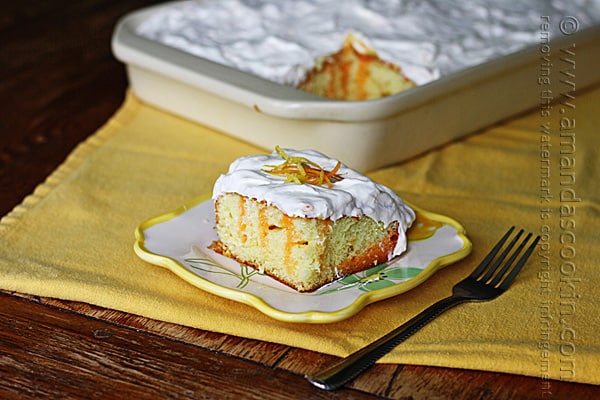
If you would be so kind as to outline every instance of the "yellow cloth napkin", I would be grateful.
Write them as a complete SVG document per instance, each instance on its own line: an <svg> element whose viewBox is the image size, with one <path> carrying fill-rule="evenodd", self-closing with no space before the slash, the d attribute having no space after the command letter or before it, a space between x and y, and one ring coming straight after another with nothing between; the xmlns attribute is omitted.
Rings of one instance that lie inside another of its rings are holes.
<svg viewBox="0 0 600 400"><path fill-rule="evenodd" d="M597 155L600 144L596 129L600 124L600 89L577 95L576 110L543 118L537 111L476 134L405 163L376 171L369 175L400 193L404 198L424 208L454 217L465 226L474 246L470 257L435 274L432 278L408 293L369 306L353 317L333 324L298 324L276 321L249 307L204 292L184 282L166 269L141 261L133 252L134 230L140 222L176 208L193 197L210 192L214 181L235 158L262 150L145 105L129 94L122 108L108 123L81 145L33 194L0 221L0 288L43 296L80 301L198 328L284 344L344 356L375 339L450 292L453 285L469 273L511 223L545 234L538 250L511 289L495 301L463 305L448 311L384 357L381 362L419 364L495 371L600 384L600 327L598 313L600 306L600 249L597 242L600 230L599 163ZM558 131L560 116L576 119L575 129ZM547 138L539 125L550 123L550 133ZM576 179L570 186L560 184L572 176ZM573 149L570 162L562 152ZM571 147L568 131L576 138ZM578 201L568 201L572 193Z"/></svg>

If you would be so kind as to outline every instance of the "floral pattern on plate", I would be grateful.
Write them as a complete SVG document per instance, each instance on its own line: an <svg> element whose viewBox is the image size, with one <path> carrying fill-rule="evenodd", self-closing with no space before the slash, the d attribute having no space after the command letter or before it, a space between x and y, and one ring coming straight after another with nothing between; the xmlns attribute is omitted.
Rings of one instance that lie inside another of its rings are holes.
<svg viewBox="0 0 600 400"><path fill-rule="evenodd" d="M300 293L261 273L252 268L212 251L209 246L217 237L215 228L213 203L209 196L202 196L191 201L174 211L150 219L138 225L134 248L138 256L147 262L167 268L185 281L205 291L249 305L278 320L290 322L325 323L338 321L352 316L371 303L403 293L417 286L429 278L439 269L465 257L471 252L471 245L461 225L451 218L426 211L412 205L417 214L417 218L407 233L408 247L404 253L388 262L340 279L310 293Z"/></svg>

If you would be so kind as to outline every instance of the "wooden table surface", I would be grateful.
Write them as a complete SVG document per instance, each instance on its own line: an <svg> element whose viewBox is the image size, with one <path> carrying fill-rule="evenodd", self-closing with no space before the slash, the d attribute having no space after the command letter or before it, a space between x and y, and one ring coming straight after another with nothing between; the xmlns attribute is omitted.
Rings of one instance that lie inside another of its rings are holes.
<svg viewBox="0 0 600 400"><path fill-rule="evenodd" d="M331 363L335 357L295 348L193 329L85 304L0 291L0 398L126 399L191 398L305 399L322 398L366 399L510 399L561 398L588 399L600 397L600 387L495 373L405 365L377 365L339 391L327 392L312 387L303 376ZM145 0L33 0L4 4L0 20L0 215L6 214L51 173L79 143L103 124L122 103L127 86L124 67L112 57L109 40L116 21L127 12L157 2Z"/></svg>

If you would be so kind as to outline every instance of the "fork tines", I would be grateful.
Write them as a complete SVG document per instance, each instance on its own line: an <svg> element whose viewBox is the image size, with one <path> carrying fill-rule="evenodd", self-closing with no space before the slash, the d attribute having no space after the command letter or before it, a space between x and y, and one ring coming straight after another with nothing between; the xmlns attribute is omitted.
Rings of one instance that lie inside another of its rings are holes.
<svg viewBox="0 0 600 400"><path fill-rule="evenodd" d="M484 259L470 276L472 278L480 282L489 284L490 286L505 290L510 286L535 248L540 238L537 235L525 252L510 271L507 276L506 274L522 251L533 235L529 233L512 254L508 260L498 272L498 268L514 247L525 231L521 229L504 249L499 257L492 263L494 259L514 231L515 227L513 225L505 234ZM506 275L506 277L502 282L502 278Z"/></svg>

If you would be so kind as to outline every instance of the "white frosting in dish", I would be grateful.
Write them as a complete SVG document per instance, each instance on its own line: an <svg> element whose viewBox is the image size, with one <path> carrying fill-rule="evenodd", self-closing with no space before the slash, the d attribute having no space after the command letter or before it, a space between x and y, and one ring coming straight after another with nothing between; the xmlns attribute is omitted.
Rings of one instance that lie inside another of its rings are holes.
<svg viewBox="0 0 600 400"><path fill-rule="evenodd" d="M376 182L352 169L342 165L338 172L342 179L333 183L331 188L325 185L321 186L306 184L285 183L285 178L265 172L268 166L278 165L285 161L274 151L269 155L256 155L239 158L231 164L227 173L220 176L215 183L213 190L213 199L217 199L223 193L236 193L251 198L264 201L268 204L278 207L284 214L295 217L315 218L336 220L345 216L357 217L365 215L387 226L394 221L398 221L399 240L391 257L398 255L407 248L405 232L411 225L415 217L414 211L396 194L390 189ZM333 170L338 162L314 150L296 150L284 149L288 155L294 157L305 157L328 171Z"/></svg>
<svg viewBox="0 0 600 400"><path fill-rule="evenodd" d="M575 16L581 29L600 21L600 0L484 0L470 1L448 0L296 0L292 1L272 0L194 0L174 3L156 12L138 26L136 34L201 57L280 83L295 85L313 65L316 57L336 52L340 49L347 34L353 32L375 49L381 58L399 65L407 76L418 84L424 84L453 72L520 50L529 45L539 45L541 16L549 16L552 37L564 36L559 31L559 22L563 16Z"/></svg>

